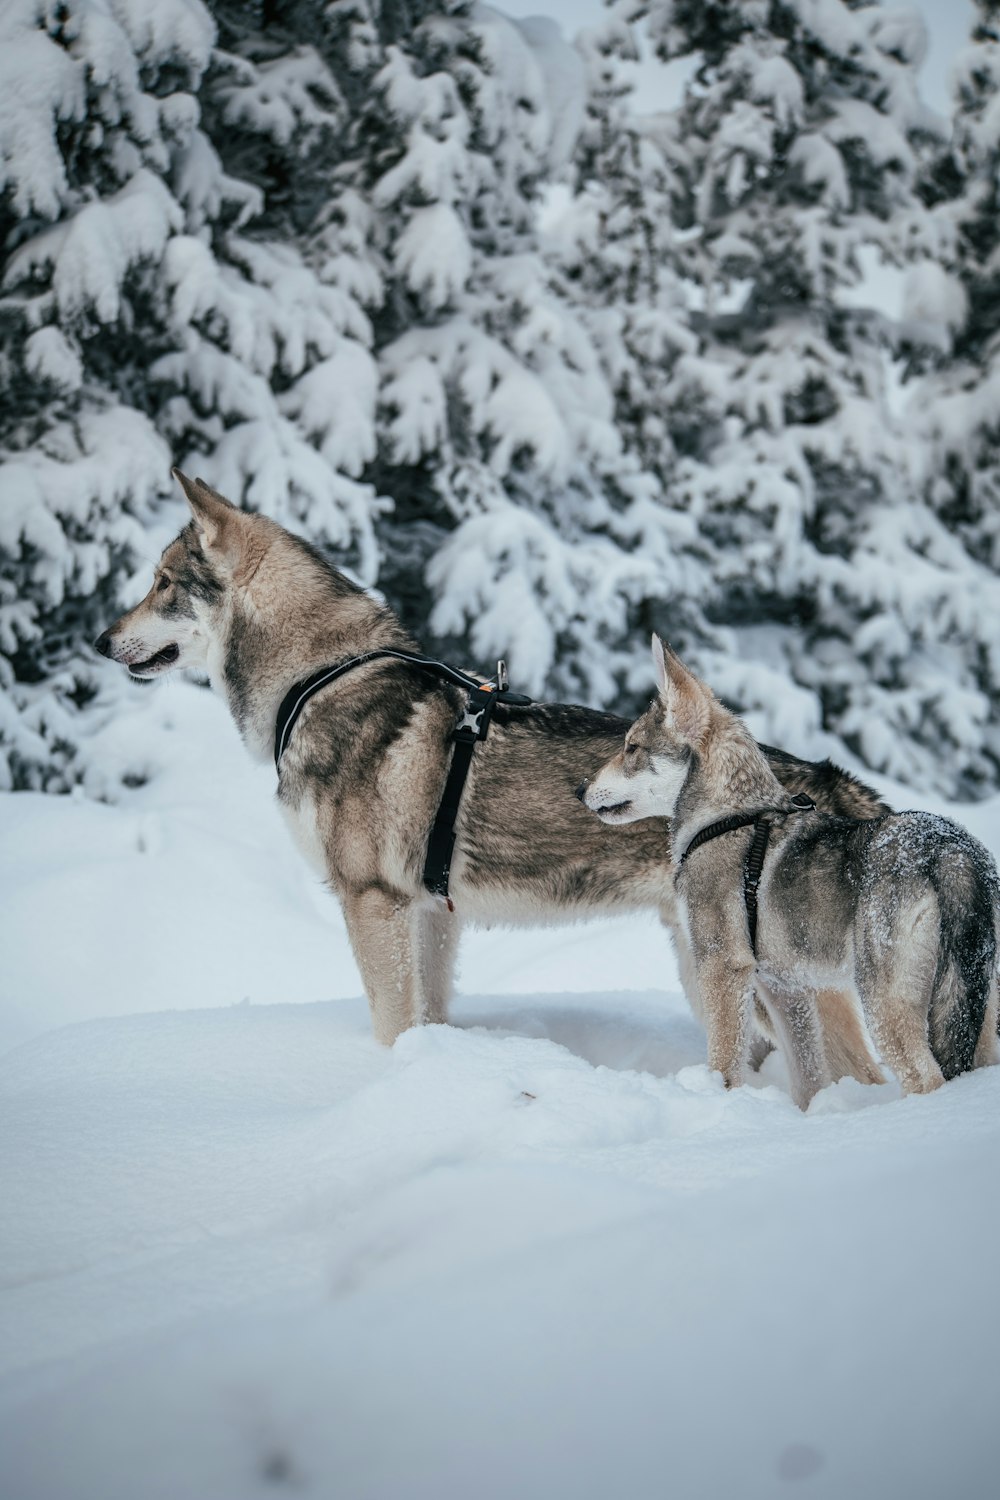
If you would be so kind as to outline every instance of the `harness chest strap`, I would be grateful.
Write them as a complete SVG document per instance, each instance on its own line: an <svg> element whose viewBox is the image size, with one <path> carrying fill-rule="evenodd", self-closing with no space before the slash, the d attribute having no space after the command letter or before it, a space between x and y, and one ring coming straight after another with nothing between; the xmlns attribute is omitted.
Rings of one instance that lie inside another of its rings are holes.
<svg viewBox="0 0 1000 1500"><path fill-rule="evenodd" d="M715 838L744 827L753 826L754 830L747 854L743 877L743 892L752 954L757 957L756 939L758 918L758 890L772 827L769 815L777 815L814 810L816 805L807 795L799 793L791 797L789 808L765 807L750 813L730 815L700 830L689 842L678 862L681 867L695 849Z"/></svg>
<svg viewBox="0 0 1000 1500"><path fill-rule="evenodd" d="M429 834L422 879L426 889L445 900L453 911L449 890L450 869L456 836L456 821L476 742L486 738L498 695L495 685L491 683L472 688L463 717L453 733L454 749L440 804Z"/></svg>
<svg viewBox="0 0 1000 1500"><path fill-rule="evenodd" d="M449 889L450 866L455 842L455 825L476 742L486 738L494 709L498 701L517 706L530 706L532 699L508 690L505 663L498 663L497 682L481 682L447 663L395 649L385 648L368 652L321 669L293 686L282 701L276 717L274 759L278 769L298 717L312 696L345 674L375 660L392 659L401 661L466 690L469 696L463 716L452 736L455 746L440 803L430 831L422 879L426 889L445 900L453 910Z"/></svg>

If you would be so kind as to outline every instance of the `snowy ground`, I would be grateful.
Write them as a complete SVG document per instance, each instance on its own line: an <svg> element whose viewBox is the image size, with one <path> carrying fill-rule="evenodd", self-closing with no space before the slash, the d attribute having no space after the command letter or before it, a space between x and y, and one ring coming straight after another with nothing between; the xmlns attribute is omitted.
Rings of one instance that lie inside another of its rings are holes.
<svg viewBox="0 0 1000 1500"><path fill-rule="evenodd" d="M927 1100L847 1083L825 1091L805 1117L791 1106L776 1059L753 1085L727 1095L703 1066L704 1039L680 998L667 942L652 920L467 939L455 1025L408 1034L390 1053L376 1047L337 909L297 859L269 802L270 776L249 766L218 703L191 687L158 690L149 760L161 773L117 808L26 795L0 800L0 1201L0 1494L7 1500L226 1500L287 1492L349 1500L583 1500L769 1496L980 1497L997 1492L995 1354L1000 1343L994 1267L1000 1207L1000 1069L961 1079ZM1000 801L957 814L1000 851ZM108 735L108 756L150 727L140 714Z"/></svg>

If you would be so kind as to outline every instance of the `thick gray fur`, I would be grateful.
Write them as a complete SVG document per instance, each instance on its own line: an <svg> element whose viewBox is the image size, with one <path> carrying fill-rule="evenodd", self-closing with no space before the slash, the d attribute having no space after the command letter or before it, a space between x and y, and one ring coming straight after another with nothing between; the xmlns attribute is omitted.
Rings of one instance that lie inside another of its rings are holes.
<svg viewBox="0 0 1000 1500"><path fill-rule="evenodd" d="M662 692L653 707L628 733L628 751L612 759L592 781L587 798L594 810L619 824L638 808L672 812L675 848L682 854L699 832L727 815L777 808L759 890L756 955L751 945L743 894L743 877L752 831L744 826L693 848L676 870L678 916L691 952L692 982L709 1030L710 1059L730 1084L739 1083L749 1047L754 1002L763 1007L788 1058L795 1096L802 1105L833 1075L816 1004L820 993L856 990L870 1034L907 1092L930 1090L960 1073L995 1060L997 1021L997 961L1000 897L996 868L988 851L957 823L922 812L885 813L871 821L830 814L829 805L805 813L793 811L788 789L741 721L671 654L658 658Z"/></svg>

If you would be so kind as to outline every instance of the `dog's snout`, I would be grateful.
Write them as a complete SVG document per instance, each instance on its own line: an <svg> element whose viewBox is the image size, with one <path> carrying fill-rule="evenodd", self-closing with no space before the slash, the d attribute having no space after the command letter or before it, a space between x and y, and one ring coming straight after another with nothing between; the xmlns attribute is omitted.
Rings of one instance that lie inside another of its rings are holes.
<svg viewBox="0 0 1000 1500"><path fill-rule="evenodd" d="M97 652L106 657L110 657L111 653L111 634L110 630L105 630L97 639L94 643L94 648Z"/></svg>
<svg viewBox="0 0 1000 1500"><path fill-rule="evenodd" d="M583 803L585 797L588 785L588 781L586 779L580 783L575 790L575 797Z"/></svg>

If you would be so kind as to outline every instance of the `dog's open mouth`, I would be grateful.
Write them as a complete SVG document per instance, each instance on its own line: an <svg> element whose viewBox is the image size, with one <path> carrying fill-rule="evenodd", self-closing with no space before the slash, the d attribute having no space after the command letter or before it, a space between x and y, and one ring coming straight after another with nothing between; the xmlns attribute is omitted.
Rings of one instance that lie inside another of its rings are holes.
<svg viewBox="0 0 1000 1500"><path fill-rule="evenodd" d="M127 668L129 675L135 678L143 679L174 663L179 658L179 646L171 643L149 658L143 661L127 663Z"/></svg>

